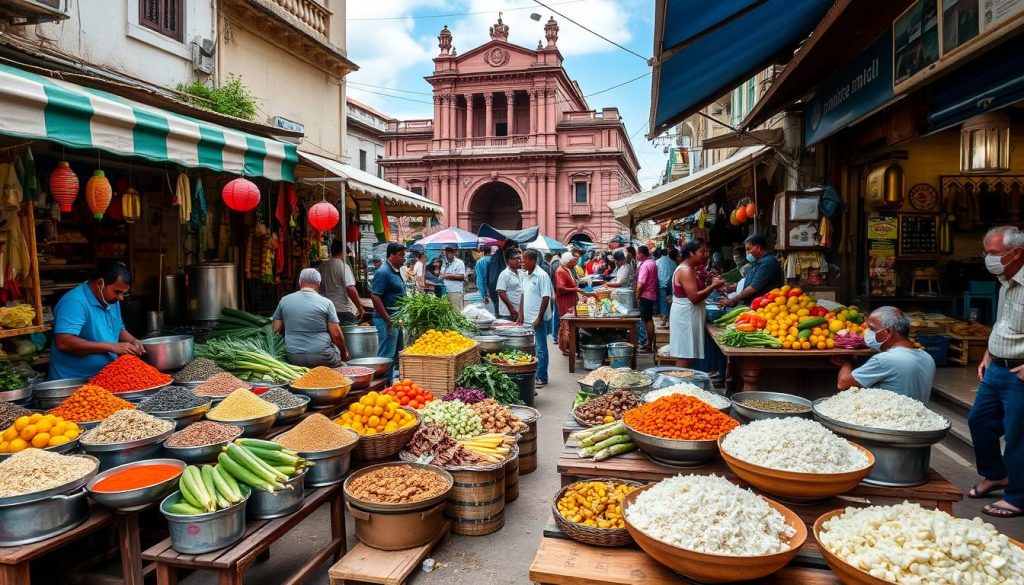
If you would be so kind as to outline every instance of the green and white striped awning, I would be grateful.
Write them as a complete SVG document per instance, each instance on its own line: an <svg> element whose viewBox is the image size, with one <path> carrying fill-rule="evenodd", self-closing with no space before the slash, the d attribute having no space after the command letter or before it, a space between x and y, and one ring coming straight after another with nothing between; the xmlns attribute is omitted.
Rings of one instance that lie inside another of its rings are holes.
<svg viewBox="0 0 1024 585"><path fill-rule="evenodd" d="M143 104L100 90L42 76L0 63L0 134L53 141L73 148L96 149L120 155L138 157L157 162L171 162L192 168L200 168L279 181L294 182L294 167L298 159L296 145L247 133Z"/></svg>

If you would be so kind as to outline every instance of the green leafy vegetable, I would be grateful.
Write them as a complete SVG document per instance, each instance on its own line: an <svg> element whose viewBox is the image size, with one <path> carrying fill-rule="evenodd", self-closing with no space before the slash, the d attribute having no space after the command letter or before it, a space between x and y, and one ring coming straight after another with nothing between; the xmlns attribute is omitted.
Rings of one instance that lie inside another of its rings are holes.
<svg viewBox="0 0 1024 585"><path fill-rule="evenodd" d="M477 364L465 367L456 380L456 386L476 388L484 392L489 398L493 398L502 404L523 404L518 385L507 375L494 366L486 364Z"/></svg>
<svg viewBox="0 0 1024 585"><path fill-rule="evenodd" d="M309 370L305 368L291 365L284 362L285 350L282 336L271 333L270 337L259 335L244 338L224 337L208 339L206 343L195 346L195 356L210 359L243 380L274 382L290 382Z"/></svg>
<svg viewBox="0 0 1024 585"><path fill-rule="evenodd" d="M412 339L416 339L429 330L445 331L452 330L457 331L476 332L477 328L475 324L456 310L447 299L430 294L424 294L416 293L399 298L396 305L397 309L392 317L397 320Z"/></svg>

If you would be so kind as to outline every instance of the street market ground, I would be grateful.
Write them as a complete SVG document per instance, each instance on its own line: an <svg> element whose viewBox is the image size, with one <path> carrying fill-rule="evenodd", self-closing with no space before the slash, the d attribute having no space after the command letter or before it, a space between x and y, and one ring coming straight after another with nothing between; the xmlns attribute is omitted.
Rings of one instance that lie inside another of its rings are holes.
<svg viewBox="0 0 1024 585"><path fill-rule="evenodd" d="M568 374L567 359L552 345L549 384L540 390L535 404L543 415L538 426L539 467L536 472L520 477L520 498L506 507L506 526L496 534L480 537L455 536L431 555L440 565L428 574L418 570L410 580L416 584L479 585L529 583L528 569L550 513L551 500L561 484L555 468L558 453L562 445L561 427L576 390L576 380L581 374ZM329 539L326 513L322 511L315 514L272 547L270 559L256 564L246 573L245 583L273 584L281 582ZM978 480L973 465L973 454L954 438L949 438L933 450L932 465L965 492ZM1024 539L1024 519L998 520L983 516L987 521L992 522L1003 532L1016 539ZM983 505L991 501L966 499L955 507L960 517L978 516ZM213 584L216 580L212 573L195 573L180 581L185 585ZM326 563L310 582L319 585L329 583ZM356 542L350 522L348 536L350 545Z"/></svg>

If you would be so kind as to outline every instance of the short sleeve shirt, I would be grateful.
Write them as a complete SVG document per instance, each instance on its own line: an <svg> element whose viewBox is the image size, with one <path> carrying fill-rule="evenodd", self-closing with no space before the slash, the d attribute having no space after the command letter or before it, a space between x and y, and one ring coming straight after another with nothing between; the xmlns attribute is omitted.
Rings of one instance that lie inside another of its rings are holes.
<svg viewBox="0 0 1024 585"><path fill-rule="evenodd" d="M477 262L475 266L475 278L478 291L480 291L482 295L486 294L487 287L486 285L489 266L492 260L490 256L483 256Z"/></svg>
<svg viewBox="0 0 1024 585"><path fill-rule="evenodd" d="M355 279L350 266L344 261L338 258L331 258L319 266L319 270L322 279L320 293L333 303L337 312L355 314L357 311L347 293L347 286L355 286Z"/></svg>
<svg viewBox="0 0 1024 585"><path fill-rule="evenodd" d="M124 328L119 303L103 305L85 282L67 292L57 304L54 310L55 320L53 334L69 334L91 342L117 343ZM80 378L91 378L116 357L113 353L105 353L86 355L75 355L61 351L54 344L52 348L49 375L49 379Z"/></svg>
<svg viewBox="0 0 1024 585"><path fill-rule="evenodd" d="M554 294L551 280L547 273L538 266L531 274L523 270L520 275L520 281L522 289L522 296L523 314L520 318L523 323L531 323L538 318L543 297L548 297L549 301L542 320L547 320L551 318L552 305L554 301Z"/></svg>
<svg viewBox="0 0 1024 585"><path fill-rule="evenodd" d="M744 276L745 276L747 286L753 286L756 290L756 296L762 296L774 288L781 286L784 282L784 278L781 266L778 260L774 254L767 253L752 264Z"/></svg>
<svg viewBox="0 0 1024 585"><path fill-rule="evenodd" d="M328 330L328 323L339 323L335 305L329 300L312 290L304 289L287 295L281 299L273 315L273 319L283 321L286 351L289 355L308 354L322 354L334 345Z"/></svg>
<svg viewBox="0 0 1024 585"><path fill-rule="evenodd" d="M677 264L669 256L665 255L660 258L656 261L658 272L659 285L663 288L668 287L671 283L672 276L676 268Z"/></svg>
<svg viewBox="0 0 1024 585"><path fill-rule="evenodd" d="M445 258L442 262L441 274L456 274L461 274L465 277L466 269L464 262L456 256L450 263ZM447 291L456 293L464 291L465 285L465 280L444 279Z"/></svg>
<svg viewBox="0 0 1024 585"><path fill-rule="evenodd" d="M633 275L632 265L627 262L616 270L613 282L624 286L628 286L632 285Z"/></svg>
<svg viewBox="0 0 1024 585"><path fill-rule="evenodd" d="M922 349L913 349L901 347L895 347L874 355L864 364L851 372L854 379L863 387L886 389L899 394L905 395L927 404L929 399L936 367L933 358Z"/></svg>
<svg viewBox="0 0 1024 585"><path fill-rule="evenodd" d="M657 294L659 283L657 264L652 259L646 259L639 265L637 279L637 286L640 291L641 297L650 300L657 300Z"/></svg>
<svg viewBox="0 0 1024 585"><path fill-rule="evenodd" d="M517 311L521 298L521 281L518 271L514 271L510 268L506 267L500 274L497 281L496 291L505 291L509 300ZM497 300L499 317L511 317L510 313L504 302L499 299Z"/></svg>
<svg viewBox="0 0 1024 585"><path fill-rule="evenodd" d="M389 263L385 262L374 274L373 280L371 286L371 292L380 297L386 310L390 313L395 309L398 298L406 294L406 285L399 272L392 267Z"/></svg>

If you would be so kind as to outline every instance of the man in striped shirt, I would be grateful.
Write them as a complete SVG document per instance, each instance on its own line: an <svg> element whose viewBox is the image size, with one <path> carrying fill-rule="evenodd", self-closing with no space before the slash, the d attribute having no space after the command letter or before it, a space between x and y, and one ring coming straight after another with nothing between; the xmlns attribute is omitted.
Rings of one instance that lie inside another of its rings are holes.
<svg viewBox="0 0 1024 585"><path fill-rule="evenodd" d="M970 498L983 498L1001 490L1004 498L985 507L982 512L995 517L1010 518L1024 515L1024 233L1015 226L994 227L984 238L984 255L986 268L1000 280L1000 287L997 319L989 338L988 349L978 369L980 384L976 398L968 418L979 473L984 479L967 493ZM1005 451L1001 452L1000 437L1005 437Z"/></svg>

